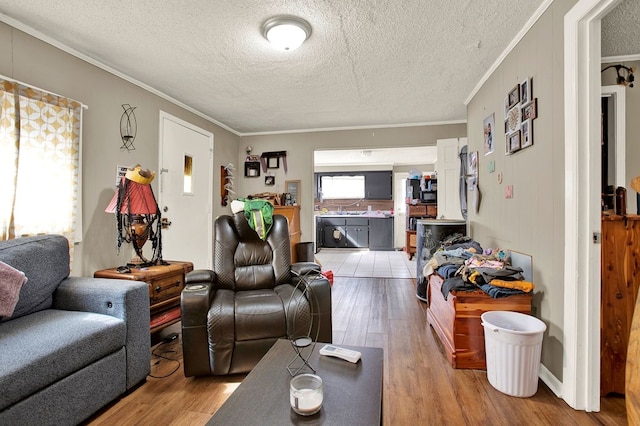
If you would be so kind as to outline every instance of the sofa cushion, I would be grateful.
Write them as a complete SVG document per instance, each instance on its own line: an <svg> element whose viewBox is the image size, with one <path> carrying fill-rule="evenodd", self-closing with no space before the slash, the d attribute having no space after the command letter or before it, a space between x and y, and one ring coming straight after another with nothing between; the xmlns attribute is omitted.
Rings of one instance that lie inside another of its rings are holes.
<svg viewBox="0 0 640 426"><path fill-rule="evenodd" d="M83 312L50 309L41 311L0 324L0 390L0 411L7 407L87 366L100 359L124 347L126 336L125 323L121 320L110 316Z"/></svg>
<svg viewBox="0 0 640 426"><path fill-rule="evenodd" d="M69 275L69 249L68 240L62 236L56 235L43 235L41 236L27 237L4 241L0 241L0 260L25 274L28 280L21 288L18 302L11 317L0 319L0 321L5 321L11 318L17 318L27 314L50 308L52 304L52 295L61 281Z"/></svg>

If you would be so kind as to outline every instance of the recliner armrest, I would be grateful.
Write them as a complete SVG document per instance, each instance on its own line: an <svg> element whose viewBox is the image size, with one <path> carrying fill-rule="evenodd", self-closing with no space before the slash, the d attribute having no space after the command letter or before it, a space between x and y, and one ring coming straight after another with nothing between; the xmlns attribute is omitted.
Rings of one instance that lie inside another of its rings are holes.
<svg viewBox="0 0 640 426"><path fill-rule="evenodd" d="M185 279L186 285L181 294L181 312L184 373L186 377L211 374L209 359L207 328L207 319L210 306L215 293L215 273L210 270L194 270L186 275Z"/></svg>
<svg viewBox="0 0 640 426"><path fill-rule="evenodd" d="M185 279L185 284L187 285L195 283L214 283L216 279L215 271L214 273L212 270L206 269L197 269L199 270L194 270L186 274Z"/></svg>
<svg viewBox="0 0 640 426"><path fill-rule="evenodd" d="M318 341L328 343L332 343L332 317L331 286L329 280L321 274L321 266L313 262L299 262L291 265L292 279L292 284L299 287L301 280L310 287L313 297L311 301L314 305L312 309L318 320L312 324L312 336L317 336Z"/></svg>
<svg viewBox="0 0 640 426"><path fill-rule="evenodd" d="M291 264L291 271L293 272L294 276L298 275L299 276L303 276L312 272L320 273L321 269L320 265L314 262L299 262Z"/></svg>

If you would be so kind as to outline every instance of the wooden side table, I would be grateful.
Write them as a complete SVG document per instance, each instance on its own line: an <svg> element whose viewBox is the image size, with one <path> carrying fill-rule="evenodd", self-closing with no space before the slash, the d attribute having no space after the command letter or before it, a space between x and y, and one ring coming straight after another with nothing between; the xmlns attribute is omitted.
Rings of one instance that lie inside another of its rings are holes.
<svg viewBox="0 0 640 426"><path fill-rule="evenodd" d="M150 333L155 333L179 321L181 316L180 305L180 297L185 284L185 275L194 269L192 262L174 261L168 261L166 265L158 265L142 268L131 268L130 272L120 273L115 267L94 272L94 278L120 279L147 282L149 290L150 312Z"/></svg>

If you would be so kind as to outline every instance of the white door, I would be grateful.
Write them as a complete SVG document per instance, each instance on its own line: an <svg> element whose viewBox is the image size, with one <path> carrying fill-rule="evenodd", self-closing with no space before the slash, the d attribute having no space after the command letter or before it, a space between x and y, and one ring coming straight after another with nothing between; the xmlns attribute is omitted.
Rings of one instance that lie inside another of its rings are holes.
<svg viewBox="0 0 640 426"><path fill-rule="evenodd" d="M400 172L394 174L394 234L394 247L401 248L405 246L406 238L406 181L408 177L408 172Z"/></svg>
<svg viewBox="0 0 640 426"><path fill-rule="evenodd" d="M162 228L162 253L165 260L193 261L194 268L212 268L212 197L213 175L213 134L161 111L159 136L160 140L160 191L159 204L164 222L168 224Z"/></svg>
<svg viewBox="0 0 640 426"><path fill-rule="evenodd" d="M460 148L466 144L466 138L454 138L450 139L437 140L437 159L436 168L438 180L437 205L438 209L438 218L453 219L463 220L463 218L460 208L459 188L460 178L460 161L459 154Z"/></svg>

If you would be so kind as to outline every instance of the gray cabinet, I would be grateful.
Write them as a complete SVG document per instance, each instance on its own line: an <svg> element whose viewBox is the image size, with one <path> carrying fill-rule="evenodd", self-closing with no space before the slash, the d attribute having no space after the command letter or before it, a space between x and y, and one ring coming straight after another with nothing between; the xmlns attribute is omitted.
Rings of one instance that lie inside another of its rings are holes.
<svg viewBox="0 0 640 426"><path fill-rule="evenodd" d="M365 198L368 200L389 200L393 198L392 191L392 172L388 171L382 171L378 172L367 172L365 175Z"/></svg>
<svg viewBox="0 0 640 426"><path fill-rule="evenodd" d="M339 217L317 217L316 241L317 247L334 248L368 248L376 250L393 250L393 218Z"/></svg>
<svg viewBox="0 0 640 426"><path fill-rule="evenodd" d="M391 216L390 218L369 218L369 248L372 250L387 250L392 251L394 248L393 236L394 234L393 229L394 220Z"/></svg>
<svg viewBox="0 0 640 426"><path fill-rule="evenodd" d="M322 245L320 246L329 248L346 247L347 242L346 233L346 218L321 218L320 221L321 225Z"/></svg>

